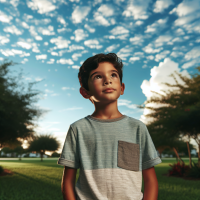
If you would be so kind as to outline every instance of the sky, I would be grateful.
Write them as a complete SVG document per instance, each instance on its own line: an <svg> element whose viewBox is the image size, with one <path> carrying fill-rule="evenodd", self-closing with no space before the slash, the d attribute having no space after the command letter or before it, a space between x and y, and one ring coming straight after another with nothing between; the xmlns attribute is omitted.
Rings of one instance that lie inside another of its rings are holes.
<svg viewBox="0 0 200 200"><path fill-rule="evenodd" d="M37 81L35 88L42 92L36 105L40 108L48 111L36 122L38 126L36 130L37 134L50 134L56 137L60 142L62 147L70 124L94 112L94 105L88 100L83 98L79 92L80 85L78 79L78 72L81 65L87 58L99 53L115 53L123 60L123 81L125 85L125 92L118 100L119 112L147 123L145 116L149 111L137 108L137 104L142 104L154 94L150 91L160 92L168 87L163 82L174 83L173 77L168 76L176 71L188 77L196 72L196 68L200 63L200 0L194 0L113 0L95 0L91 1L71 0L0 0L0 62L4 62L5 59L13 61L19 64L11 67L12 71L23 69L23 79L25 83Z"/></svg>

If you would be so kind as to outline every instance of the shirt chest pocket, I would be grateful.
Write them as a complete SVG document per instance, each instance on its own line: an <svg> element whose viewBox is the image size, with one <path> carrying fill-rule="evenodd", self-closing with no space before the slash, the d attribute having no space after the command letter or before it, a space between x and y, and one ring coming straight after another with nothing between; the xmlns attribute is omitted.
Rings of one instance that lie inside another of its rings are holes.
<svg viewBox="0 0 200 200"><path fill-rule="evenodd" d="M123 141L118 141L118 151L117 162L117 166L121 168L133 171L139 171L139 161L140 155L139 144L132 143Z"/></svg>

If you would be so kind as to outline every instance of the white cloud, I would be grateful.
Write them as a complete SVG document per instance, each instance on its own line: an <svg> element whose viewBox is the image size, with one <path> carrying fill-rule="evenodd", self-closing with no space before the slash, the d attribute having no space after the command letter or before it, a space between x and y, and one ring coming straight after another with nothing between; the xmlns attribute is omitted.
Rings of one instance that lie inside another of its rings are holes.
<svg viewBox="0 0 200 200"><path fill-rule="evenodd" d="M40 77L36 77L35 80L36 81L38 82L44 80Z"/></svg>
<svg viewBox="0 0 200 200"><path fill-rule="evenodd" d="M49 64L54 64L55 59L51 59L46 63Z"/></svg>
<svg viewBox="0 0 200 200"><path fill-rule="evenodd" d="M9 56L22 55L26 53L27 52L21 51L23 50L11 49L12 50L6 49L7 50L0 49L0 51L4 56L8 57Z"/></svg>
<svg viewBox="0 0 200 200"><path fill-rule="evenodd" d="M182 52L178 51L174 51L169 55L176 58L180 56L183 56L185 54Z"/></svg>
<svg viewBox="0 0 200 200"><path fill-rule="evenodd" d="M87 40L84 42L85 46L86 46L92 49L99 49L103 47L102 45L99 45L99 41L95 39L90 39L92 40Z"/></svg>
<svg viewBox="0 0 200 200"><path fill-rule="evenodd" d="M124 99L119 99L118 102L118 106L125 106L131 109L136 109L137 107L137 105L135 104L131 104L131 101Z"/></svg>
<svg viewBox="0 0 200 200"><path fill-rule="evenodd" d="M72 110L72 111L75 110L84 109L81 107L73 107L69 108L61 110L59 111L62 112Z"/></svg>
<svg viewBox="0 0 200 200"><path fill-rule="evenodd" d="M144 51L147 53L157 53L161 51L162 49L163 51L163 47L157 48L159 49L154 49L152 44L150 42L148 45L143 48L143 52Z"/></svg>
<svg viewBox="0 0 200 200"><path fill-rule="evenodd" d="M72 65L75 63L70 59L66 59L62 58L59 60L57 60L57 63L63 64L67 64Z"/></svg>
<svg viewBox="0 0 200 200"><path fill-rule="evenodd" d="M0 21L4 23L10 23L10 21L14 18L11 16L7 16L5 13L0 10Z"/></svg>
<svg viewBox="0 0 200 200"><path fill-rule="evenodd" d="M82 46L76 45L72 44L74 45L69 46L69 51L67 52L72 52L78 50L84 50L84 47Z"/></svg>
<svg viewBox="0 0 200 200"><path fill-rule="evenodd" d="M24 30L20 30L14 25L6 27L2 30L4 30L4 32L8 32L12 34L18 35L22 35L23 31Z"/></svg>
<svg viewBox="0 0 200 200"><path fill-rule="evenodd" d="M110 17L110 16L114 15L114 11L115 11L112 5L106 4L102 5L97 9L99 10L96 10L102 14L102 15L106 17Z"/></svg>
<svg viewBox="0 0 200 200"><path fill-rule="evenodd" d="M83 29L78 29L74 31L75 37L76 38L74 38L76 42L78 42L85 39L85 38L89 36L87 33L85 33Z"/></svg>
<svg viewBox="0 0 200 200"><path fill-rule="evenodd" d="M193 49L186 53L185 58L187 60L196 59L194 58L200 57L200 47L194 47Z"/></svg>
<svg viewBox="0 0 200 200"><path fill-rule="evenodd" d="M117 54L122 60L126 60L126 58L132 54L133 50L133 48L128 45L124 46L126 47L121 48Z"/></svg>
<svg viewBox="0 0 200 200"><path fill-rule="evenodd" d="M29 42L24 41L22 40L23 41L19 41L18 40L17 45L23 48L28 49L32 48L32 44Z"/></svg>
<svg viewBox="0 0 200 200"><path fill-rule="evenodd" d="M75 61L77 61L80 56L81 58L82 54L78 53L75 53L72 55L72 59Z"/></svg>
<svg viewBox="0 0 200 200"><path fill-rule="evenodd" d="M85 28L91 33L94 33L95 32L95 28L91 28L88 24L85 24L84 27Z"/></svg>
<svg viewBox="0 0 200 200"><path fill-rule="evenodd" d="M90 7L88 6L77 6L73 12L72 15L72 19L73 23L81 23L84 18L86 18L86 17L88 14L90 10Z"/></svg>
<svg viewBox="0 0 200 200"><path fill-rule="evenodd" d="M0 44L4 45L5 44L10 42L10 39L8 37L2 36L0 34Z"/></svg>
<svg viewBox="0 0 200 200"><path fill-rule="evenodd" d="M129 2L126 9L122 14L122 16L128 17L132 17L135 19L133 20L142 19L147 19L148 17L148 11L147 13L148 6L151 1L149 0L141 0L139 1L130 1L130 4Z"/></svg>
<svg viewBox="0 0 200 200"><path fill-rule="evenodd" d="M36 38L35 39L39 41L43 40L44 39L40 36L38 35L34 37Z"/></svg>
<svg viewBox="0 0 200 200"><path fill-rule="evenodd" d="M109 21L105 18L104 19L104 15L103 17L100 13L96 12L94 15L94 18L98 24L105 26L110 26L110 25Z"/></svg>
<svg viewBox="0 0 200 200"><path fill-rule="evenodd" d="M157 47L165 45L163 44L165 43L170 44L174 44L172 43L171 42L172 36L168 35L162 35L158 37L155 41L155 46Z"/></svg>
<svg viewBox="0 0 200 200"><path fill-rule="evenodd" d="M56 52L51 52L51 55L56 56L58 56L58 53Z"/></svg>
<svg viewBox="0 0 200 200"><path fill-rule="evenodd" d="M72 67L73 69L77 69L77 70L81 67L77 65L73 65Z"/></svg>
<svg viewBox="0 0 200 200"><path fill-rule="evenodd" d="M162 29L165 28L167 20L169 19L167 18L164 19L160 19L155 22L152 24L147 26L147 28L145 32L146 33L154 32L152 33L155 33L159 31L157 30L161 30L162 27Z"/></svg>
<svg viewBox="0 0 200 200"><path fill-rule="evenodd" d="M43 55L38 55L34 56L36 57L36 60L40 60L47 59L47 55L45 54L41 54Z"/></svg>
<svg viewBox="0 0 200 200"><path fill-rule="evenodd" d="M143 24L145 22L138 20L135 24L139 26Z"/></svg>
<svg viewBox="0 0 200 200"><path fill-rule="evenodd" d="M65 90L67 90L71 88L69 87L63 87L60 89Z"/></svg>
<svg viewBox="0 0 200 200"><path fill-rule="evenodd" d="M157 13L160 12L162 12L169 7L169 6L174 4L172 0L157 0L154 5L154 7L155 7L153 11Z"/></svg>
<svg viewBox="0 0 200 200"><path fill-rule="evenodd" d="M142 83L141 87L142 91L147 98L147 100L151 98L153 96L158 96L154 93L150 91L154 91L164 95L166 94L161 91L163 90L165 91L169 89L171 90L173 89L164 84L165 83L175 84L176 83L174 79L173 78L168 75L170 75L176 71L180 73L184 76L190 77L187 71L186 70L180 71L180 68L178 67L178 63L177 63L173 61L168 58L165 58L164 61L159 63L159 66L154 66L151 70L151 74L150 72L151 78L148 80L144 80ZM142 115L140 120L147 123L149 120L147 117L146 119L144 115L149 114L151 111L148 109L144 109L143 115ZM180 84L183 84L183 82L176 74L175 76ZM158 104L148 104L148 106L156 107L160 107L159 106Z"/></svg>
<svg viewBox="0 0 200 200"><path fill-rule="evenodd" d="M52 3L56 2L52 0L28 0L27 2L27 6L33 10L37 10L38 13L42 14L50 12L56 9L56 6Z"/></svg>
<svg viewBox="0 0 200 200"><path fill-rule="evenodd" d="M66 21L65 20L62 16L58 16L57 19L57 21L65 26L67 25Z"/></svg>
<svg viewBox="0 0 200 200"><path fill-rule="evenodd" d="M130 57L129 62L133 63L134 62L141 59L139 58L141 57Z"/></svg>
<svg viewBox="0 0 200 200"><path fill-rule="evenodd" d="M161 54L156 54L155 59L155 61L158 61L156 62L160 61L160 60L165 58L170 52L169 50L166 50L160 53Z"/></svg>
<svg viewBox="0 0 200 200"><path fill-rule="evenodd" d="M51 43L55 43L56 47L53 48L55 49L60 49L67 48L71 42L71 41L64 39L60 36L57 38L52 38L50 41Z"/></svg>
<svg viewBox="0 0 200 200"><path fill-rule="evenodd" d="M122 26L117 26L111 30L110 33L114 35L128 34L129 32L130 31Z"/></svg>
<svg viewBox="0 0 200 200"><path fill-rule="evenodd" d="M144 40L142 35L136 35L128 40L130 41L130 42L135 45L143 45L141 44L145 41Z"/></svg>
<svg viewBox="0 0 200 200"><path fill-rule="evenodd" d="M38 28L38 32L39 32L43 35L55 35L54 28L54 27L50 25L46 28L40 27Z"/></svg>
<svg viewBox="0 0 200 200"><path fill-rule="evenodd" d="M195 65L198 63L200 63L200 59L196 59L194 60L193 60L189 62L183 64L182 67L184 69L186 69Z"/></svg>
<svg viewBox="0 0 200 200"><path fill-rule="evenodd" d="M110 52L108 53L112 52L120 46L119 44L114 44L110 46L105 49L105 52Z"/></svg>

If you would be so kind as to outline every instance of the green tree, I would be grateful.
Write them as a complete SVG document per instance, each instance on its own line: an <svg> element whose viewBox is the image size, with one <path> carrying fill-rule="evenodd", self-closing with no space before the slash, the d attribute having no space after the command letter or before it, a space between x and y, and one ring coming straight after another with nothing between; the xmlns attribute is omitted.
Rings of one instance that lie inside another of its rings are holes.
<svg viewBox="0 0 200 200"><path fill-rule="evenodd" d="M59 147L60 145L56 138L51 136L52 135L38 135L40 136L36 136L32 141L29 141L29 151L34 151L39 152L41 157L41 161L43 161L43 155L44 155L46 151L56 151Z"/></svg>
<svg viewBox="0 0 200 200"><path fill-rule="evenodd" d="M44 113L44 110L39 109L34 105L38 100L38 95L41 93L37 90L33 89L33 86L38 82L31 82L27 84L21 81L24 79L22 78L23 74L22 71L16 76L11 73L10 67L16 63L10 62L5 62L0 65L0 132L1 130L0 139L0 148L4 147L10 143L14 143L21 139L28 139L34 135L34 129L37 125L33 122Z"/></svg>
<svg viewBox="0 0 200 200"><path fill-rule="evenodd" d="M21 160L21 155L25 152L22 146L18 146L12 151L16 152L19 157L19 160Z"/></svg>
<svg viewBox="0 0 200 200"><path fill-rule="evenodd" d="M189 140L192 138L197 142L200 152L200 125L199 121L200 117L200 74L198 73L191 75L191 78L183 76L179 73L175 72L174 74L170 75L175 79L176 84L171 84L165 83L170 89L166 91L162 91L164 94L153 92L156 94L148 100L142 105L138 106L141 108L146 108L151 110L152 112L146 115L147 118L152 118L151 122L147 125L151 132L157 135L157 137L159 133L166 143L170 139L174 142L178 137L182 138L185 136L187 136ZM176 74L180 77L184 84L180 84L177 80L175 74ZM149 106L151 102L160 106L159 107ZM200 167L200 155L198 152L198 162ZM197 70L200 71L200 67L197 67Z"/></svg>

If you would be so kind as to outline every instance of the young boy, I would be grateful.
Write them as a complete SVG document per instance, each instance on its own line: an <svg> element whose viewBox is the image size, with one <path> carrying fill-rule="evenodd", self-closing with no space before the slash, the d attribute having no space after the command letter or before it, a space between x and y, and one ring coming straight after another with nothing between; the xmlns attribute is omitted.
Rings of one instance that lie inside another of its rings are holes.
<svg viewBox="0 0 200 200"><path fill-rule="evenodd" d="M120 96L124 94L125 85L122 82L122 69L123 65L121 60L113 53L108 54L98 54L87 59L80 68L78 75L79 80L81 85L80 92L83 97L90 100L94 104L95 110L93 114L79 120L70 125L58 164L65 166L62 181L62 192L65 200L157 200L158 190L158 184L154 166L162 162L158 156L154 145L145 124L138 120L120 113L117 106L117 101ZM141 191L142 181L142 175L144 180L144 196ZM77 183L75 183L77 169L80 169Z"/></svg>

